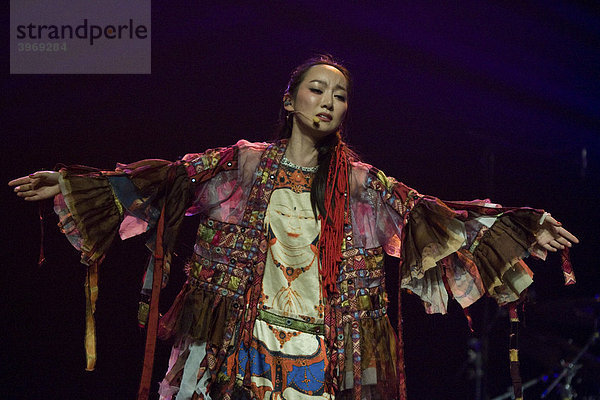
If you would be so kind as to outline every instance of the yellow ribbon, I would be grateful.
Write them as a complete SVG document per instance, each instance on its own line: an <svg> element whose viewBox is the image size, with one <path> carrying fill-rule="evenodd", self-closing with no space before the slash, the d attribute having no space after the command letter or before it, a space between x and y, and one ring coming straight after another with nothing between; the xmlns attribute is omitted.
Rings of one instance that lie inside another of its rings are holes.
<svg viewBox="0 0 600 400"><path fill-rule="evenodd" d="M518 362L519 360L518 354L518 350L516 349L509 349L509 353L510 361L513 362Z"/></svg>
<svg viewBox="0 0 600 400"><path fill-rule="evenodd" d="M84 343L86 355L86 371L93 371L96 363L96 345L95 322L94 316L98 294L98 263L94 263L87 268L86 280L84 285L86 298L86 329Z"/></svg>

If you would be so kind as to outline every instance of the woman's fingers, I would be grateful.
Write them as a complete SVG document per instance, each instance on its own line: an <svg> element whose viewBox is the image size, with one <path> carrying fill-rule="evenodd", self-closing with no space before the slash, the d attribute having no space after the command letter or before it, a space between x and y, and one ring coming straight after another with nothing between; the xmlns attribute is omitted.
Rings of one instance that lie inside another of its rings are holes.
<svg viewBox="0 0 600 400"><path fill-rule="evenodd" d="M50 177L52 173L55 173L52 171L37 171L29 175L30 178L35 179L45 179Z"/></svg>
<svg viewBox="0 0 600 400"><path fill-rule="evenodd" d="M547 250L552 252L556 252L557 250L557 249L553 247L548 243L544 244L541 244L542 247Z"/></svg>
<svg viewBox="0 0 600 400"><path fill-rule="evenodd" d="M18 187L15 189L19 189L16 194L17 196L26 198L34 196L40 192L31 188L27 188L25 187L29 185L23 185Z"/></svg>
<svg viewBox="0 0 600 400"><path fill-rule="evenodd" d="M59 174L54 171L38 171L26 176L22 177L12 180L8 183L9 186L14 187L14 191L18 193L21 192L25 192L33 190L42 190L46 187L50 187L58 184L58 180Z"/></svg>
<svg viewBox="0 0 600 400"><path fill-rule="evenodd" d="M38 186L38 182L34 181L30 181L29 183L25 183L18 186L14 187L13 191L17 193L17 195L36 190Z"/></svg>
<svg viewBox="0 0 600 400"><path fill-rule="evenodd" d="M31 179L29 176L24 176L26 177L22 177L9 181L8 185L11 186L17 186L28 183L32 180Z"/></svg>
<svg viewBox="0 0 600 400"><path fill-rule="evenodd" d="M58 183L58 172L52 171L37 171L27 176L22 177L12 180L7 184L10 186L17 186L34 182L39 183L46 183L50 185Z"/></svg>
<svg viewBox="0 0 600 400"><path fill-rule="evenodd" d="M562 228L558 228L557 233L561 236L565 238L571 242L575 243L579 243L579 239L574 235L564 228L560 227Z"/></svg>
<svg viewBox="0 0 600 400"><path fill-rule="evenodd" d="M564 246L571 247L572 247L572 243L570 241L563 237L559 237L555 240Z"/></svg>
<svg viewBox="0 0 600 400"><path fill-rule="evenodd" d="M60 189L57 184L50 186L44 186L34 190L25 190L17 192L17 196L29 201L35 201L47 199L55 196L60 193Z"/></svg>
<svg viewBox="0 0 600 400"><path fill-rule="evenodd" d="M37 193L34 194L30 196L24 198L25 201L37 201L46 199L46 197L43 197L41 196Z"/></svg>

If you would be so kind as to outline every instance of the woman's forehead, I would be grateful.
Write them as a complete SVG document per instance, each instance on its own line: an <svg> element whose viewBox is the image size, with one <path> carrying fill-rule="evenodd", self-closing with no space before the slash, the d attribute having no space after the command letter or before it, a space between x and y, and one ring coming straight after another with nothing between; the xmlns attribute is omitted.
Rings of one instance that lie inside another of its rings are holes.
<svg viewBox="0 0 600 400"><path fill-rule="evenodd" d="M335 86L340 86L346 89L347 85L347 79L341 71L335 67L330 65L320 64L311 67L307 72L304 78L303 82L310 82L315 81L324 83L328 85Z"/></svg>

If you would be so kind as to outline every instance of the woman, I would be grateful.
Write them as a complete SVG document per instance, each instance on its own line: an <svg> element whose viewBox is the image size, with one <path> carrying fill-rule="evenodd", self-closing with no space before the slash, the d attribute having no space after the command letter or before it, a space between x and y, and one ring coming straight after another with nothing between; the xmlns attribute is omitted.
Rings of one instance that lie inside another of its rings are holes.
<svg viewBox="0 0 600 400"><path fill-rule="evenodd" d="M96 270L117 231L123 239L149 231L149 247L155 251L144 284L144 293L152 293L148 333L175 340L166 377L159 388L162 399L216 398L330 399L337 398L405 398L402 349L388 320L383 267L383 251L401 258L401 286L421 296L428 312L445 312L449 293L465 308L487 292L501 304L515 302L531 281L531 272L521 259L528 254L544 257L546 251L564 250L579 241L546 212L526 208L508 209L483 201L449 203L414 191L357 159L341 139L352 83L348 70L328 56L319 56L294 69L282 101L281 140L269 144L241 141L233 146L185 156L181 161L147 160L119 167L112 173L81 167L64 168L59 172L42 171L10 182L18 196L30 201L54 197L61 228L82 254L82 262L89 265L88 294L88 369L94 366L93 314ZM156 325L158 293L167 274L169 254L183 215L201 215L194 255L186 267L188 279L168 313ZM139 397L146 396L148 384L143 382ZM152 357L152 339L146 352Z"/></svg>

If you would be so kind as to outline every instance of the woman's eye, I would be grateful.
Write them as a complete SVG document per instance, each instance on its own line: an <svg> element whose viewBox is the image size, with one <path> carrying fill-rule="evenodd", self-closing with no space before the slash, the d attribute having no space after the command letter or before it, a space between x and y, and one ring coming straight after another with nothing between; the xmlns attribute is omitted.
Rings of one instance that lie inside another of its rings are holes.
<svg viewBox="0 0 600 400"><path fill-rule="evenodd" d="M315 88L311 88L310 91L314 93L321 94L323 93L322 90Z"/></svg>
<svg viewBox="0 0 600 400"><path fill-rule="evenodd" d="M346 102L346 97L341 95L336 95L335 97L339 100L343 102Z"/></svg>

